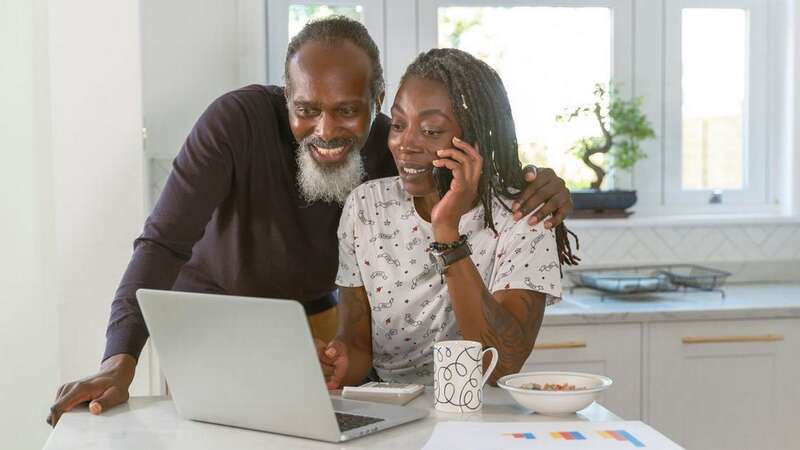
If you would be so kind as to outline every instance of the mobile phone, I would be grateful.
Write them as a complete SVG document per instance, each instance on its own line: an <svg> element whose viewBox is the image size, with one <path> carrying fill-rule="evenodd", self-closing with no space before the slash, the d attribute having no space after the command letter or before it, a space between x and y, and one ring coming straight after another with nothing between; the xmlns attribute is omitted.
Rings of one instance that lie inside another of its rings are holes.
<svg viewBox="0 0 800 450"><path fill-rule="evenodd" d="M440 198L444 197L447 192L449 191L451 183L453 179L452 170L442 167L433 167L433 176L434 182Z"/></svg>
<svg viewBox="0 0 800 450"><path fill-rule="evenodd" d="M434 167L432 172L435 185L441 199L449 190L453 179L452 170L442 167ZM471 135L467 136L466 134L459 138L465 142L472 142L473 140ZM463 151L455 147L451 147L459 151Z"/></svg>

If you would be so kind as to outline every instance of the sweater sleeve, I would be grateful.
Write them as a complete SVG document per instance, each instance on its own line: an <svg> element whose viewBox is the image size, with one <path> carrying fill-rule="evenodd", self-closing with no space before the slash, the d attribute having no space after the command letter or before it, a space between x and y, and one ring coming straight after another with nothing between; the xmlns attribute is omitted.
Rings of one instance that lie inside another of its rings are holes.
<svg viewBox="0 0 800 450"><path fill-rule="evenodd" d="M234 95L226 94L213 102L199 118L174 161L172 170L156 205L145 223L143 233L134 241L134 252L113 299L110 318L106 333L106 344L103 360L118 353L126 353L138 358L149 335L135 295L139 288L171 290L182 267L191 258L193 245L202 238L205 228L218 205L229 195L234 174L234 152L240 150L248 136L246 115Z"/></svg>

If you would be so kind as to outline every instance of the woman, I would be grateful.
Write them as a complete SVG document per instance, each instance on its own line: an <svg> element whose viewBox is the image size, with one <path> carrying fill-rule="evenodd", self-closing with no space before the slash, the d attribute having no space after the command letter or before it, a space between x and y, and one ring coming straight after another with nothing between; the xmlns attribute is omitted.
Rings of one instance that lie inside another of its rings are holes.
<svg viewBox="0 0 800 450"><path fill-rule="evenodd" d="M554 231L513 219L510 205L524 183L511 111L503 84L494 69L467 53L453 49L433 49L419 56L406 70L393 105L389 145L401 176L371 181L359 186L347 199L339 227L340 259L337 282L340 287L340 331L320 357L329 388L361 382L373 366L382 380L432 384L432 345L439 340L460 339L474 340L499 351L499 361L490 381L519 370L530 354L541 323L545 306L560 300L560 262L574 263L563 226Z"/></svg>

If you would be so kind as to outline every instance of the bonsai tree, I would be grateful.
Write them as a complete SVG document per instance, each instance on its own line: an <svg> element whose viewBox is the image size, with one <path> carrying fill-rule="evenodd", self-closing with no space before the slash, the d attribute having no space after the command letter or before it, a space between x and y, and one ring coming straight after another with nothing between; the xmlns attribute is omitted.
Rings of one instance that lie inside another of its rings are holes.
<svg viewBox="0 0 800 450"><path fill-rule="evenodd" d="M642 98L638 97L631 100L625 100L619 97L613 85L608 89L598 82L594 90L595 101L591 104L579 107L570 112L567 116L558 115L556 119L561 122L568 122L578 117L592 116L599 123L600 135L583 138L573 144L571 151L587 165L595 174L595 179L591 184L592 190L599 190L607 172L604 168L592 161L591 157L596 154L608 154L604 165L610 169L615 168L629 171L637 161L647 157L640 147L640 142L656 136L645 115L640 110ZM607 109L603 106L608 105Z"/></svg>

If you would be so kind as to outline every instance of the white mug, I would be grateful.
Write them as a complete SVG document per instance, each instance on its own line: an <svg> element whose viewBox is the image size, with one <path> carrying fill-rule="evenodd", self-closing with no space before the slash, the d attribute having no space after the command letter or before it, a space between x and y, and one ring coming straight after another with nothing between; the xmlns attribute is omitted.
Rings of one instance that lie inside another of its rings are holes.
<svg viewBox="0 0 800 450"><path fill-rule="evenodd" d="M438 411L463 413L481 411L483 403L483 386L490 376L497 363L499 355L495 348L488 348L483 351L481 342L461 340L439 341L433 346L434 370L433 384L434 398L434 406ZM486 352L491 352L493 357L485 375L482 373L483 363L483 357Z"/></svg>

